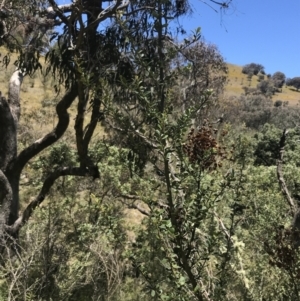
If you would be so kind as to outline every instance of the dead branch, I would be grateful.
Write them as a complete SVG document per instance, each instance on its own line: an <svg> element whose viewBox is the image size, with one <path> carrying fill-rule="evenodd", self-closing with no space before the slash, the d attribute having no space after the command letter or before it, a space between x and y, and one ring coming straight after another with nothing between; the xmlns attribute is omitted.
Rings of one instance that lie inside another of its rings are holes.
<svg viewBox="0 0 300 301"><path fill-rule="evenodd" d="M84 169L77 167L64 167L57 170L49 174L44 182L42 187L37 197L32 201L28 205L21 216L18 218L12 226L7 226L6 229L9 234L13 234L17 233L22 226L28 221L31 216L33 212L44 200L53 185L58 178L64 176L79 176L86 177L88 176L95 177L94 170Z"/></svg>

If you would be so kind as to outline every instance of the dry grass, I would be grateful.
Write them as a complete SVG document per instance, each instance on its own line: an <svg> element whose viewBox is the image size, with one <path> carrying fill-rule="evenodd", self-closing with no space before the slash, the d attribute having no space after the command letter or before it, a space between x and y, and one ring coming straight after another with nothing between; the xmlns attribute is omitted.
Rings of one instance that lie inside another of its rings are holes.
<svg viewBox="0 0 300 301"><path fill-rule="evenodd" d="M225 91L225 96L229 97L232 96L238 96L244 93L243 86L246 86L254 88L258 85L258 77L253 75L251 82L249 82L246 75L242 73L242 67L237 65L228 64L228 72L229 70L228 78L228 82ZM284 86L281 93L276 93L273 97L273 101L280 100L284 101L288 101L290 105L297 105L300 101L300 92L295 91L289 88Z"/></svg>
<svg viewBox="0 0 300 301"><path fill-rule="evenodd" d="M53 105L45 109L42 105L43 100L48 99L53 99L55 95L53 79L49 78L48 80L44 81L40 72L38 72L33 78L26 77L22 86L21 99L22 112L27 115L31 115L30 121L31 125L35 130L34 136L34 140L39 138L46 133L53 129L57 121ZM257 87L257 76L253 76L251 82L249 82L246 75L242 73L242 67L228 63L229 74L228 75L228 82L225 91L225 98L232 96L238 96L244 93L243 86ZM15 68L12 62L6 69L0 62L0 90L4 96L7 96L9 79ZM292 105L298 104L300 100L300 93L284 87L282 93L275 94L273 98L274 101L278 100L287 101ZM129 210L125 210L125 224L140 225L143 218L143 215L136 210ZM76 109L76 102L70 110L71 114L71 123L69 128L72 129L74 125ZM99 124L95 133L97 138L102 138L104 134L103 129ZM6 54L6 50L0 47L0 60ZM134 231L129 230L128 234L132 241L135 239ZM44 117L37 118L33 117L45 110L47 113L43 115ZM16 55L12 55L11 62L16 61ZM20 122L25 122L23 117Z"/></svg>
<svg viewBox="0 0 300 301"><path fill-rule="evenodd" d="M58 101L62 95L56 95L54 88L55 80L49 76L46 79L39 70L33 77L26 76L24 79L21 90L21 103L22 117L20 122L29 122L24 120L25 114L34 117L29 120L36 133L36 139L53 129L57 121L55 117L55 106L53 105L47 107L43 107L43 102L46 100L51 101L54 103ZM15 69L14 62L17 58L17 54L12 54L9 66L6 69L1 62L1 61L7 52L4 47L0 47L0 90L3 96L8 97L8 83L11 76ZM70 110L71 120L69 128L73 128L74 126L76 114L76 103L75 101ZM98 138L104 135L103 129L98 125L95 134ZM87 122L90 116L88 112L86 120L87 118ZM42 66L44 63L43 59L41 59Z"/></svg>
<svg viewBox="0 0 300 301"><path fill-rule="evenodd" d="M22 102L22 107L25 111L36 110L41 108L42 101L45 99L50 99L55 96L54 87L54 81L52 78L44 79L40 72L38 72L33 78L27 77L24 80L21 96ZM247 75L242 74L242 67L234 64L228 64L228 68L229 72L228 77L228 82L225 91L225 97L238 96L244 93L243 86L254 87L258 84L258 77L253 75L251 82L247 79ZM13 54L11 57L11 63L7 69L0 64L0 89L3 95L7 96L9 79L15 68L13 64L17 57ZM273 101L279 100L288 101L290 105L295 105L299 103L300 99L300 93L284 86L281 92L273 96ZM0 61L6 53L6 50L2 47L0 47Z"/></svg>
<svg viewBox="0 0 300 301"><path fill-rule="evenodd" d="M51 84L52 83L50 78L44 85L42 82L42 78L41 72L37 72L32 78L28 76L25 77L22 86L21 90L21 94L22 108L32 110L40 108L43 100L47 97L53 97L55 94ZM12 54L11 57L10 63L7 68L0 62L0 90L3 95L7 97L8 89L8 82L11 76L15 69L14 63L17 58L17 54ZM0 49L0 60L6 55L6 51L2 46Z"/></svg>

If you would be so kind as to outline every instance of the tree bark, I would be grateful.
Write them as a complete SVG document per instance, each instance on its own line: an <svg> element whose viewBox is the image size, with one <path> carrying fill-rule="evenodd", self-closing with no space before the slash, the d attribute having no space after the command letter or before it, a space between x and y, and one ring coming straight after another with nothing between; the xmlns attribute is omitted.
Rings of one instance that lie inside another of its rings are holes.
<svg viewBox="0 0 300 301"><path fill-rule="evenodd" d="M56 106L56 111L58 118L58 123L53 130L18 154L17 149L17 132L20 115L20 92L23 78L25 74L20 70L15 70L9 82L8 100L0 95L0 235L3 235L5 231L15 236L22 225L27 222L35 208L43 201L57 178L68 175L79 176L90 176L98 179L100 175L98 168L91 160L88 155L88 147L99 118L100 99L95 97L93 101L93 110L90 122L86 129L83 129L85 110L89 95L86 85L82 83L80 74ZM68 109L77 97L82 95L85 97L79 97L79 105L77 119L75 127L78 153L80 160L80 167L74 166L63 167L50 173L44 182L39 194L27 207L19 219L19 185L21 173L26 164L34 157L61 138L69 126L69 116ZM102 2L108 1L75 1L70 4L59 5L53 0L49 0L51 7L46 8L44 18L33 17L29 20L34 20L39 39L51 27L61 24L71 27L69 18L66 14L78 9L83 13L88 12L89 24L81 29L81 36L86 32L91 47L95 41L95 36L99 23L114 15L118 9L124 9L129 2L122 4L122 0L118 0L102 10ZM3 41L9 36L5 21L9 18L20 18L20 13L11 9L7 9L2 5L0 9L0 34ZM30 41L27 47L30 53L32 46ZM75 40L77 47L83 46ZM91 11L91 3L95 6ZM95 52L95 47L90 51ZM35 43L34 37L31 42Z"/></svg>
<svg viewBox="0 0 300 301"><path fill-rule="evenodd" d="M0 227L8 223L12 222L13 216L18 213L19 195L19 179L11 176L13 175L8 171L10 164L17 158L17 134L18 122L20 114L19 93L23 77L21 73L17 71L15 71L11 78L9 86L9 98L7 101L4 97L0 97L0 170L1 180L0 189L1 223ZM3 227L0 231L0 235L3 231Z"/></svg>
<svg viewBox="0 0 300 301"><path fill-rule="evenodd" d="M65 132L69 124L69 114L67 110L77 96L77 85L72 86L70 90L66 92L64 96L58 104L56 108L58 118L58 122L54 130L35 142L27 148L17 155L17 131L20 112L20 102L19 95L22 81L22 77L17 70L13 75L10 81L9 92L9 98L7 101L4 97L0 97L0 203L1 207L0 214L0 234L4 232L3 229L4 225L13 225L18 218L19 204L19 182L21 173L27 162L43 150L57 141ZM48 190L52 187L52 183Z"/></svg>

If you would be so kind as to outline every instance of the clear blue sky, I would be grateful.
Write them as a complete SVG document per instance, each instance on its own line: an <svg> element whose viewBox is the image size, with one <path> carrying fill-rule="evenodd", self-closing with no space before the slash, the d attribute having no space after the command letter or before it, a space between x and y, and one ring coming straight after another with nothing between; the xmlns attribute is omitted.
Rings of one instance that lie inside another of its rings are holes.
<svg viewBox="0 0 300 301"><path fill-rule="evenodd" d="M284 72L287 77L291 77L300 76L300 0L233 0L233 7L226 12L217 13L200 0L191 0L191 6L194 11L192 15L186 16L179 21L187 31L189 31L201 26L203 36L207 42L213 43L217 46L227 62L239 65L244 65L252 62L261 64L265 67L265 71L272 74L277 71ZM209 0L205 1L209 4Z"/></svg>
<svg viewBox="0 0 300 301"><path fill-rule="evenodd" d="M291 77L300 76L300 0L233 0L231 8L224 12L216 12L203 2L209 3L209 0L190 0L191 6L193 13L180 19L180 24L189 32L198 27L202 28L203 36L207 42L213 43L217 46L227 62L239 65L244 65L252 62L261 64L265 67L265 71L272 74L277 71L284 72L287 77ZM71 0L57 0L58 3L69 3ZM225 0L218 0L222 2Z"/></svg>

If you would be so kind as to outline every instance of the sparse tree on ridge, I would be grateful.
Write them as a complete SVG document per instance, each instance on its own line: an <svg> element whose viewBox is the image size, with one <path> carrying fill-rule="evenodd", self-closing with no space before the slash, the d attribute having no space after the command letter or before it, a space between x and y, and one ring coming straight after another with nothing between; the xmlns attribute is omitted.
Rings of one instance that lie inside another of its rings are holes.
<svg viewBox="0 0 300 301"><path fill-rule="evenodd" d="M300 88L300 77L293 77L295 78L290 78L286 80L286 84L287 86L291 86L295 88L298 91Z"/></svg>
<svg viewBox="0 0 300 301"><path fill-rule="evenodd" d="M242 70L243 75L244 74L248 74L249 76L249 74L258 75L259 72L264 72L264 66L260 64L252 63L245 65Z"/></svg>
<svg viewBox="0 0 300 301"><path fill-rule="evenodd" d="M274 84L275 88L281 89L285 82L286 78L285 74L279 71L273 74L271 78Z"/></svg>
<svg viewBox="0 0 300 301"><path fill-rule="evenodd" d="M259 82L257 86L257 89L264 95L268 97L272 97L272 96L275 92L276 89L275 88L273 81L269 80L264 80L260 82Z"/></svg>

